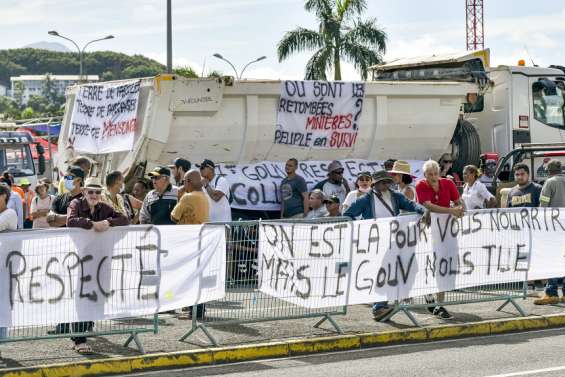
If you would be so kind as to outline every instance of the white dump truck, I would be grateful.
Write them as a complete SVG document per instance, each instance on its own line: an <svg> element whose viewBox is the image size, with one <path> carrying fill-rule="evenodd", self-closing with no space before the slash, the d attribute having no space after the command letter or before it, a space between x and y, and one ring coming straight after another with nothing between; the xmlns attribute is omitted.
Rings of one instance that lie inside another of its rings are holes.
<svg viewBox="0 0 565 377"><path fill-rule="evenodd" d="M349 158L371 160L398 158L419 160L438 157L450 147L458 120L460 107L467 93L476 91L474 84L454 82L366 82L365 96L356 143L352 148L332 149L312 149L274 143L278 104L281 91L281 81L234 80L230 77L214 79L188 79L174 75L162 75L141 80L137 127L132 151L94 156L103 172L116 168L131 176L141 176L155 165L168 164L176 157L183 156L194 162L209 158L216 162L236 164L264 161L286 161L290 156L302 160L328 160ZM78 85L67 90L66 110L59 139L57 166L62 173L70 157L69 140L72 113Z"/></svg>

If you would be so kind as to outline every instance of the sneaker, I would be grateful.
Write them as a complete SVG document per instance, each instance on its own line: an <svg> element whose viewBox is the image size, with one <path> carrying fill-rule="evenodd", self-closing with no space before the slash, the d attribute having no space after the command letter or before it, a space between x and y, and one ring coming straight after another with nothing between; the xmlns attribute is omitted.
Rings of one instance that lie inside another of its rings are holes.
<svg viewBox="0 0 565 377"><path fill-rule="evenodd" d="M452 319L453 317L444 307L440 306L436 306L433 310L433 315L436 316L441 319Z"/></svg>
<svg viewBox="0 0 565 377"><path fill-rule="evenodd" d="M558 304L560 301L559 297L555 296L550 296L546 294L545 296L539 299L535 300L534 299L534 304L537 305L547 305Z"/></svg>
<svg viewBox="0 0 565 377"><path fill-rule="evenodd" d="M382 307L372 311L373 316L374 320L379 321L380 321L388 315L393 311L393 308L391 307Z"/></svg>

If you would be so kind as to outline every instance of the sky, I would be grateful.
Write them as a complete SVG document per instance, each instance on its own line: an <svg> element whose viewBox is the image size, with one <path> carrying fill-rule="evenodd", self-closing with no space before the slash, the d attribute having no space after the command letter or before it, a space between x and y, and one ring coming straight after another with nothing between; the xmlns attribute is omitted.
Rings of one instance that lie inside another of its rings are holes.
<svg viewBox="0 0 565 377"><path fill-rule="evenodd" d="M240 70L246 63L264 55L267 59L249 66L245 73L244 78L303 79L305 65L310 55L304 52L280 63L276 56L276 45L285 32L300 26L317 29L315 16L303 9L304 0L173 0L173 62L175 66L191 66L198 72L216 70L230 75L234 71L224 62L212 57L218 52L228 59ZM88 51L109 50L132 54L141 54L166 63L166 0L0 0L0 49L17 48L40 41L59 42L74 50L73 45L61 39L47 35L47 30L54 30L75 40L80 46L91 40L111 34L116 38L89 45ZM491 49L492 65L516 65L520 58L543 67L552 64L565 65L565 0L485 0L485 45ZM368 8L363 17L376 18L378 24L388 35L386 60L402 57L421 56L465 50L465 0L367 0ZM352 66L345 64L342 68L342 78L353 80L359 78Z"/></svg>

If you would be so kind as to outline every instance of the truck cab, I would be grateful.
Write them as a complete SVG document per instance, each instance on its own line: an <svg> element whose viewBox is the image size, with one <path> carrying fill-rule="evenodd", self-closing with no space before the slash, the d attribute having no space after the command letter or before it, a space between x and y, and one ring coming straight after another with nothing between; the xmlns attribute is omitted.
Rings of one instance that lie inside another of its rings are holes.
<svg viewBox="0 0 565 377"><path fill-rule="evenodd" d="M25 177L30 183L33 188L37 183L36 169L33 161L31 147L33 140L32 136L28 132L6 131L0 131L0 172L8 172L14 176L16 185Z"/></svg>

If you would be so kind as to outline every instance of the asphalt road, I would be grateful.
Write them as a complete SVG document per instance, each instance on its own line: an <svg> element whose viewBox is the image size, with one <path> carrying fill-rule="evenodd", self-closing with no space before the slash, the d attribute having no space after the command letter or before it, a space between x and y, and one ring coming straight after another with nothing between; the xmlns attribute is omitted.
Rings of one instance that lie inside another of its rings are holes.
<svg viewBox="0 0 565 377"><path fill-rule="evenodd" d="M523 333L463 339L449 340L431 343L400 345L363 350L281 359L266 360L217 366L202 367L179 370L156 371L136 374L132 376L166 376L170 377L191 376L273 377L304 376L312 377L377 376L397 377L420 376L438 376L461 377L473 376L496 377L527 376L565 376L565 360L562 353L565 348L565 329L553 329Z"/></svg>

